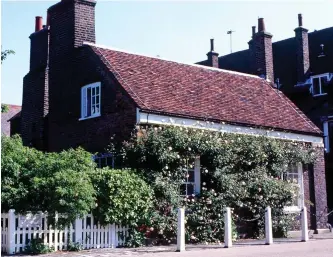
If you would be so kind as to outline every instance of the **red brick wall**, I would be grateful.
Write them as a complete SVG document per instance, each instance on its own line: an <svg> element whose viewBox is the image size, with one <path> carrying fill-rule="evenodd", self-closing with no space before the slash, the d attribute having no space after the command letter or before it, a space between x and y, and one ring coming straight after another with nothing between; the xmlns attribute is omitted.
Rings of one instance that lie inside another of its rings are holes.
<svg viewBox="0 0 333 257"><path fill-rule="evenodd" d="M310 228L315 229L326 228L327 221L328 219L326 215L327 213L327 207L326 180L325 171L324 148L317 148L318 157L316 161L313 165L304 165L304 193L305 203L308 210L309 215L308 219ZM311 202L311 204L308 203Z"/></svg>
<svg viewBox="0 0 333 257"><path fill-rule="evenodd" d="M327 195L326 186L325 169L324 148L318 148L317 150L318 154L318 158L314 164L313 166L314 182L315 199L316 209L316 214L317 218L316 220L317 224L317 228L326 228L327 220Z"/></svg>
<svg viewBox="0 0 333 257"><path fill-rule="evenodd" d="M136 107L133 102L122 89L111 73L90 49L89 47L82 47L75 50L75 57L72 61L72 72L70 78L66 84L54 84L55 89L62 91L61 95L52 96L53 106L62 103L61 111L54 109L50 109L49 116L49 151L58 151L72 147L82 146L87 150L93 152L100 151L104 151L110 142L110 138L115 134L115 140L120 141L128 139L136 122ZM81 114L81 87L88 84L97 81L101 81L101 116L99 117L79 121Z"/></svg>

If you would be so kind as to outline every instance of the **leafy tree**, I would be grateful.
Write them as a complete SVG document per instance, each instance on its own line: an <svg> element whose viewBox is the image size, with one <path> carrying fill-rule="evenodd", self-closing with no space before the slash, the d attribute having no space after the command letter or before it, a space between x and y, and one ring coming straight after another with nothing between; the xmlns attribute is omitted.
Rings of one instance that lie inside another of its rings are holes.
<svg viewBox="0 0 333 257"><path fill-rule="evenodd" d="M91 154L79 148L75 150L71 149L60 153L44 153L28 147L23 146L20 136L11 137L2 136L2 149L1 154L2 164L1 171L2 185L1 190L2 196L1 201L2 209L5 211L12 208L21 213L29 211L35 212L42 211L47 211L49 215L49 222L55 223L56 212L61 213L58 219L58 225L64 225L70 223L77 217L89 213L95 204L95 191L92 185L89 174L94 170L95 165L91 158Z"/></svg>
<svg viewBox="0 0 333 257"><path fill-rule="evenodd" d="M1 63L9 56L7 55L14 54L16 53L12 50L3 50L5 51L1 51Z"/></svg>
<svg viewBox="0 0 333 257"><path fill-rule="evenodd" d="M10 110L9 109L8 105L4 104L1 104L1 113L6 113Z"/></svg>

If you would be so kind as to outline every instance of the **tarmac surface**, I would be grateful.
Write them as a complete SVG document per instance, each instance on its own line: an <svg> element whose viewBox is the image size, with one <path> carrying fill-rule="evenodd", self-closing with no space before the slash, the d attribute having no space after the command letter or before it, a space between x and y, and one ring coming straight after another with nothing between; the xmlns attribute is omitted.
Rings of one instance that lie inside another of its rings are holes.
<svg viewBox="0 0 333 257"><path fill-rule="evenodd" d="M272 245L265 245L263 241L259 240L246 240L234 243L232 248L224 248L223 245L187 245L185 252L176 252L176 245L166 246L160 246L136 248L95 249L85 250L78 252L70 252L60 251L39 256L48 257L111 257L128 256L151 257L183 257L187 256L196 257L223 257L234 256L245 257L249 256L262 257L311 257L333 257L333 240L332 236L311 239L307 242L302 242L298 239L276 239ZM20 254L19 257L29 256Z"/></svg>

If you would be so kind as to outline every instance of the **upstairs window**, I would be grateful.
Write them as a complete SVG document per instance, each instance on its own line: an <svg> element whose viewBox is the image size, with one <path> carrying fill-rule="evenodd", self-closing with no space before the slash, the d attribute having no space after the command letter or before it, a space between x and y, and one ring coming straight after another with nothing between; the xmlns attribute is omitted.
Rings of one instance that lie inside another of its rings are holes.
<svg viewBox="0 0 333 257"><path fill-rule="evenodd" d="M325 95L327 94L327 90L328 84L329 74L324 74L326 75L319 75L311 77L311 81L312 85L311 89L313 97L314 96L318 96Z"/></svg>
<svg viewBox="0 0 333 257"><path fill-rule="evenodd" d="M82 87L81 92L81 119L84 119L96 117L100 116L101 102L101 84L100 82L96 82Z"/></svg>

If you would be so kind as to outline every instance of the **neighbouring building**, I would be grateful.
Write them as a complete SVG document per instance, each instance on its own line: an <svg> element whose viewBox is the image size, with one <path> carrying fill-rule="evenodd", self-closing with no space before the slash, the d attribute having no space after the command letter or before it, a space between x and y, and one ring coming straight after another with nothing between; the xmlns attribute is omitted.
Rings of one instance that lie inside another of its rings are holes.
<svg viewBox="0 0 333 257"><path fill-rule="evenodd" d="M24 80L21 119L21 132L24 144L46 151L59 151L73 147L81 146L91 152L104 152L114 134L118 140L128 139L136 125L147 124L174 125L194 127L204 129L207 121L211 123L210 129L232 133L239 133L253 135L263 135L283 140L292 140L311 144L319 150L319 158L314 165L305 166L298 164L286 174L298 180L301 191L294 206L289 206L290 210L300 210L304 203L304 199L313 201L314 205L311 209L311 228L322 228L326 226L325 220L317 220L318 215L326 211L327 206L324 165L324 148L321 130L308 119L283 93L275 89L270 82L257 76L193 64L186 64L154 57L150 57L108 47L97 45L95 41L95 0L62 0L48 9L47 23L43 26L41 17L37 17L35 32L30 35L31 43L30 69ZM200 193L200 160L196 160L194 180L195 191Z"/></svg>
<svg viewBox="0 0 333 257"><path fill-rule="evenodd" d="M20 122L19 115L20 117L21 106L9 104L4 104L5 107L3 112L1 112L1 134L3 134L7 136L11 136L15 134L20 134Z"/></svg>
<svg viewBox="0 0 333 257"><path fill-rule="evenodd" d="M263 17L258 19L258 32L255 26L252 27L252 37L248 43L249 47L248 49L221 56L212 49L207 54L207 59L197 63L199 64L224 69L253 74L263 77L275 84L276 89L281 91L315 124L323 131L324 135L326 172L327 189L329 206L330 210L333 210L333 27L323 29L308 33L308 31L303 25L303 19L301 13L298 16L298 27L295 28L295 37L290 38L272 43L272 39L273 35L266 30ZM330 221L333 225L333 215L330 215Z"/></svg>

